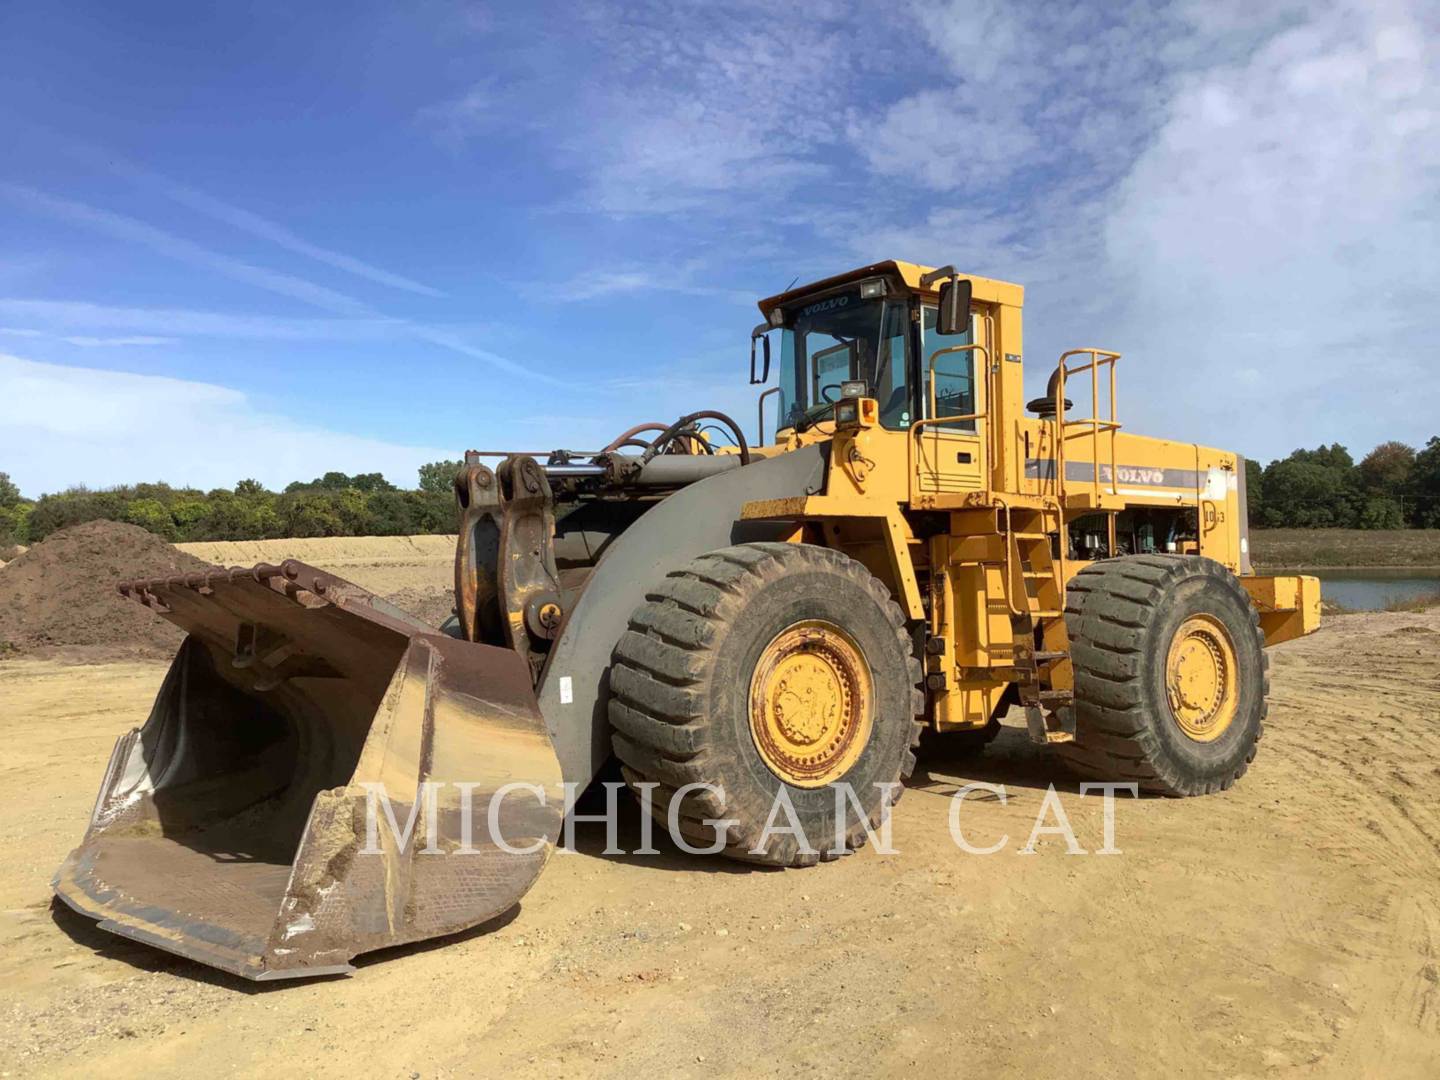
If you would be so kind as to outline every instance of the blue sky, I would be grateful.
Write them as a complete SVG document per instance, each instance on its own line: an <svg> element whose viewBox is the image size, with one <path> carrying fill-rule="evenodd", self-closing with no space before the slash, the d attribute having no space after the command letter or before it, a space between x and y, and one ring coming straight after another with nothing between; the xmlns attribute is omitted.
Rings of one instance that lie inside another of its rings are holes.
<svg viewBox="0 0 1440 1080"><path fill-rule="evenodd" d="M1269 457L1332 439L1362 451L1390 436L1417 443L1440 431L1440 180L1440 13L1422 3L808 3L432 3L7 4L0 18L0 462L26 493L154 479L214 487L251 475L275 486L337 468L412 483L416 465L466 448L593 447L632 423L718 406L753 426L754 395L743 370L756 297L878 258L947 263L1027 285L1027 377L1040 386L1060 349L1090 343L1122 350L1121 416L1131 428Z"/></svg>

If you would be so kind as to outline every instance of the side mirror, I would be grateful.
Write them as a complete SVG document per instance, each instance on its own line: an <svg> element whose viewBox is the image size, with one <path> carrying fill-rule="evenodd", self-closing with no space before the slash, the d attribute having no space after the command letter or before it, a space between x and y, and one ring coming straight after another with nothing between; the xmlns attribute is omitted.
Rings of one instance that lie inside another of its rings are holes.
<svg viewBox="0 0 1440 1080"><path fill-rule="evenodd" d="M972 282L968 279L953 278L940 287L937 318L937 334L944 336L948 336L968 333L970 328L970 311L972 295Z"/></svg>
<svg viewBox="0 0 1440 1080"><path fill-rule="evenodd" d="M750 359L750 384L756 385L768 382L771 360L771 349L767 331L774 329L767 323L762 323L754 328L751 338ZM756 346L757 338L762 345L763 359L763 369L757 379L756 362Z"/></svg>

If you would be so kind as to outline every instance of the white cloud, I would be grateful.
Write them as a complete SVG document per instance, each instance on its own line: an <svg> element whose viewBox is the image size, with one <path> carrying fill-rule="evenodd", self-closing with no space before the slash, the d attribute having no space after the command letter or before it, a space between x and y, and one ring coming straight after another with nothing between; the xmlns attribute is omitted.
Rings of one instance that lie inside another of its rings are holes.
<svg viewBox="0 0 1440 1080"><path fill-rule="evenodd" d="M193 210L268 241L281 248L367 280L404 291L435 298L445 297L445 293L433 287L381 268L350 255L311 243L284 226L251 211L223 201L168 178L133 165L111 155L86 151L86 156L103 160L112 171L143 187L153 190Z"/></svg>
<svg viewBox="0 0 1440 1080"><path fill-rule="evenodd" d="M64 342L80 347L97 348L168 345L177 343L178 339L170 337L140 335L116 337L101 337L82 335L74 335L61 338Z"/></svg>
<svg viewBox="0 0 1440 1080"><path fill-rule="evenodd" d="M1147 421L1185 413L1178 435L1257 447L1268 455L1343 436L1360 452L1388 437L1419 441L1436 431L1440 386L1433 374L1435 346L1434 297L1440 289L1440 69L1435 9L1402 3L1342 4L1310 8L1304 20L1276 34L1241 60L1188 73L1180 80L1161 127L1118 189L1103 239L1109 280L1128 305L1116 327L1141 362L1132 376ZM1262 381L1237 377L1243 369L1260 369Z"/></svg>
<svg viewBox="0 0 1440 1080"><path fill-rule="evenodd" d="M241 478L255 477L273 488L335 470L353 473L380 471L400 486L414 485L417 467L428 461L456 458L458 449L402 445L308 426L268 413L240 391L223 386L165 377L54 365L0 353L0 465L26 493L33 495L81 483L95 488L152 479L204 488L229 487Z"/></svg>
<svg viewBox="0 0 1440 1080"><path fill-rule="evenodd" d="M1301 444L1343 439L1359 451L1394 435L1419 443L1435 431L1440 383L1433 375L1440 268L1440 13L1433 4L1392 0L1195 0L1023 5L991 0L781 7L745 3L591 4L568 37L520 52L524 70L493 71L456 113L489 133L517 133L581 177L579 205L611 215L661 213L718 267L757 264L755 237L774 243L762 257L808 277L882 257L951 263L1027 286L1026 370L1041 385L1062 348L1093 342L1121 349L1121 417L1131 429L1278 456ZM604 296L656 288L651 264L618 263L574 278L572 296Z"/></svg>
<svg viewBox="0 0 1440 1080"><path fill-rule="evenodd" d="M616 294L649 290L655 287L657 276L649 271L634 269L630 270L594 270L579 274L558 292L572 300L592 299Z"/></svg>
<svg viewBox="0 0 1440 1080"><path fill-rule="evenodd" d="M1132 429L1278 457L1298 445L1341 439L1360 452L1391 436L1419 443L1436 431L1440 384L1432 375L1440 263L1440 22L1432 5L1343 1L1312 4L1212 3L1110 7L932 6L919 16L933 46L947 60L954 82L901 96L875 123L852 126L849 137L898 191L925 192L918 214L854 212L816 219L831 240L847 239L856 258L898 257L958 265L1027 285L1027 369L1031 382L1042 382L1061 348L1092 342L1121 349L1121 418ZM987 146L1009 141L1012 159L988 165Z"/></svg>
<svg viewBox="0 0 1440 1080"><path fill-rule="evenodd" d="M376 321L388 321L384 315L352 297L295 276L260 267L202 247L192 241L127 216L20 185L0 182L0 193L23 205L128 242L138 243L164 255L284 295L335 314ZM559 383L555 377L468 342L447 328L403 320L393 320L408 336L484 362L510 374L549 384Z"/></svg>
<svg viewBox="0 0 1440 1080"><path fill-rule="evenodd" d="M710 0L628 0L576 6L564 34L538 41L524 33L508 49L514 65L497 72L493 56L487 57L485 75L455 98L423 110L418 118L448 142L507 131L524 133L528 151L539 145L558 164L583 178L579 204L611 215L678 213L701 206L710 215L723 203L733 210L779 201L799 182L823 179L831 172L819 151L841 143L851 85L865 71L895 69L908 45L881 33L860 39L878 8L857 13L842 5L818 2L795 8L749 0L719 4Z"/></svg>
<svg viewBox="0 0 1440 1080"><path fill-rule="evenodd" d="M1399 2L1206 0L1030 5L975 0L843 5L822 0L793 9L753 0L610 3L583 6L558 33L548 15L497 7L484 32L485 50L451 100L421 118L486 156L486 166L535 170L534 192L562 191L554 220L591 212L579 229L570 298L634 296L656 289L727 296L708 282L763 281L762 293L879 257L951 263L1027 285L1027 370L1040 381L1062 347L1092 341L1122 349L1121 416L1131 428L1270 454L1339 437L1358 449L1395 433L1416 442L1433 431L1440 384L1432 375L1440 249L1437 15L1433 5ZM313 305L340 318L289 319L0 299L0 318L17 329L94 339L206 334L293 340L418 339L526 376L530 368L470 343L486 337L392 318L330 289L214 253L138 221L29 191L27 205ZM670 415L714 400L753 414L753 395L720 364L677 368L654 353L636 361L650 411ZM311 247L273 223L190 191L181 201L297 253L354 274L346 256ZM634 402L636 385L615 383L599 393ZM695 353L719 340L696 320ZM625 218L665 213L663 228ZM742 354L744 324L731 330L735 356Z"/></svg>
<svg viewBox="0 0 1440 1080"><path fill-rule="evenodd" d="M926 81L879 113L864 113L849 127L849 139L878 174L903 177L932 190L964 190L992 209L999 205L1014 174L1043 167L1063 175L1086 169L1107 179L1134 154L1149 129L1150 118L1163 100L1165 69L1156 58L1157 47L1177 33L1177 19L1169 9L1137 3L1122 5L1019 5L996 0L950 0L946 3L916 5L912 12L921 32L917 53L927 45L940 60L947 78Z"/></svg>
<svg viewBox="0 0 1440 1080"><path fill-rule="evenodd" d="M31 328L0 327L0 335L30 339L45 339L56 340L79 347L96 348L150 346L175 344L178 339L171 337L148 335L140 335L101 337L86 335L68 335L49 333Z"/></svg>
<svg viewBox="0 0 1440 1080"><path fill-rule="evenodd" d="M848 134L874 171L882 176L897 176L938 191L990 182L1005 177L1028 161L1040 142L1030 129L1005 117L990 115L983 109L965 109L955 92L927 89L905 98L890 106L877 120L852 121Z"/></svg>
<svg viewBox="0 0 1440 1080"><path fill-rule="evenodd" d="M685 267L667 266L663 271L634 266L588 269L557 285L553 281L537 282L526 288L532 293L543 296L560 295L574 302L642 292L673 293L695 296L718 297L752 305L755 298L750 292L697 283L693 279L696 266Z"/></svg>
<svg viewBox="0 0 1440 1080"><path fill-rule="evenodd" d="M296 341L362 341L396 337L403 333L407 324L400 320L382 318L358 319L293 318L254 314L239 314L190 309L113 306L74 300L46 300L0 297L0 317L41 324L53 332L63 330L103 330L128 331L143 335L177 334L183 336ZM9 328L6 333L34 337L46 337L48 332L30 328Z"/></svg>
<svg viewBox="0 0 1440 1080"><path fill-rule="evenodd" d="M337 314L359 316L370 314L362 303L339 292L295 276L261 267L205 248L189 240L130 217L73 200L55 196L20 184L0 183L0 192L19 204L64 220L85 226L118 239L142 245L170 258L217 272L223 275Z"/></svg>
<svg viewBox="0 0 1440 1080"><path fill-rule="evenodd" d="M736 191L781 190L823 168L811 155L816 147L834 139L844 99L842 81L833 74L850 56L840 27L824 7L792 12L773 5L745 10L686 2L675 4L629 4L589 9L586 31L613 74L597 98L595 123L577 131L569 147L576 160L593 161L591 197L598 208L611 211L638 213L680 209Z"/></svg>

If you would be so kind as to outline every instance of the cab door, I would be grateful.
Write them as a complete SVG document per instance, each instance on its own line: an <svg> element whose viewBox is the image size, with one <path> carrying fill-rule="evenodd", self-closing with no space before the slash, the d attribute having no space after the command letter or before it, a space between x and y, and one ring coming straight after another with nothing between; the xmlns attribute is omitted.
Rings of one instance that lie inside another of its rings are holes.
<svg viewBox="0 0 1440 1080"><path fill-rule="evenodd" d="M936 331L936 306L922 304L917 329L919 340L918 402L922 422L911 429L912 489L916 494L959 494L983 489L985 472L985 393L989 321L972 311L968 333L943 336Z"/></svg>

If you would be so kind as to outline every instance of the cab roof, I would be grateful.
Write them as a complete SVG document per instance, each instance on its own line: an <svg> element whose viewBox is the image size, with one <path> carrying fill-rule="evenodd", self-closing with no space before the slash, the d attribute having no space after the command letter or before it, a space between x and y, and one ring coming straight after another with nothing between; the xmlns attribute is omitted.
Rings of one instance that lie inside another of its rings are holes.
<svg viewBox="0 0 1440 1080"><path fill-rule="evenodd" d="M926 296L937 296L941 281L927 287L921 285L921 278L935 268L896 260L888 260L868 265L792 289L759 301L758 307L767 320L771 311L796 299L851 282L882 275L900 278L907 290ZM972 296L975 301L1018 307L1023 306L1024 289L1021 285L962 273L972 282Z"/></svg>

